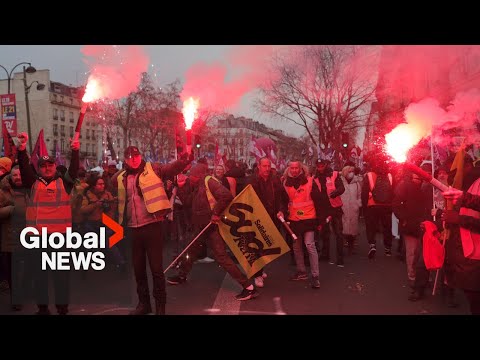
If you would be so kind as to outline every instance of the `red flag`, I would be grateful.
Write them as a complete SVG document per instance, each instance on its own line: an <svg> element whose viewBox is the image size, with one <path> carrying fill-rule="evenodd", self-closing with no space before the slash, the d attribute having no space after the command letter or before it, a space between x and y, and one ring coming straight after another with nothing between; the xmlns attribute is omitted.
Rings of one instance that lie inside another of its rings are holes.
<svg viewBox="0 0 480 360"><path fill-rule="evenodd" d="M12 161L12 163L14 163L16 158L17 153L17 149L11 136L7 129L4 121L2 121L2 131L4 150L4 155L5 157L9 157Z"/></svg>
<svg viewBox="0 0 480 360"><path fill-rule="evenodd" d="M43 156L48 156L48 152L44 139L43 128L39 133L35 146L31 155L31 162L34 166L37 171L37 163L39 158Z"/></svg>

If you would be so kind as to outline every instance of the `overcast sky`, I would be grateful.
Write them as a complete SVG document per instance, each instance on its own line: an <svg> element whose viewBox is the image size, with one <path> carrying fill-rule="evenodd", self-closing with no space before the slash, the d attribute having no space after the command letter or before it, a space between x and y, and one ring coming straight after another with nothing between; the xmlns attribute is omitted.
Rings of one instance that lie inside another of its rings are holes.
<svg viewBox="0 0 480 360"><path fill-rule="evenodd" d="M0 63L9 71L17 64L21 62L30 62L38 69L49 69L51 80L74 86L84 85L87 79L86 73L88 69L84 62L84 56L81 51L82 45L50 45L12 46L0 45ZM227 53L232 50L232 46L226 45L151 45L143 47L150 60L149 73L156 76L159 85L163 85L179 79L184 83L186 71L193 65L199 62L211 63L227 61ZM252 105L253 93L249 93L243 97L240 105L231 112L236 116L246 116L265 123L270 126L282 129L293 136L300 136L303 132L303 128L293 124L279 121L275 122L254 110ZM6 78L6 73L0 67L0 78ZM21 71L21 65L15 71Z"/></svg>

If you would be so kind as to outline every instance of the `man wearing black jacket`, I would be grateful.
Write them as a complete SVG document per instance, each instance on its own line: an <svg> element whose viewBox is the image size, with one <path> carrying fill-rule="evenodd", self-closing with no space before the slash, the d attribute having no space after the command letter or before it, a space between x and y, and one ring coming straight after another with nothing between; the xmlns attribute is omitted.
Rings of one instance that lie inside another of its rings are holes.
<svg viewBox="0 0 480 360"><path fill-rule="evenodd" d="M272 173L271 162L267 157L259 159L258 172L249 177L249 182L252 186L267 212L278 229L280 229L280 223L277 217L278 212L286 213L287 211L288 196L279 178ZM255 285L258 287L264 287L264 277L265 279L263 268L254 275L255 281Z"/></svg>
<svg viewBox="0 0 480 360"><path fill-rule="evenodd" d="M198 164L190 169L189 182L192 187L192 192L189 194L183 194L179 192L182 202L186 206L191 206L192 212L192 224L194 228L194 234L197 234L211 222L213 222L206 231L205 236L195 242L188 250L188 255L182 261L179 270L179 274L168 278L167 282L172 285L177 285L186 282L188 273L191 271L193 263L201 253L206 243L211 249L215 259L222 268L226 271L241 285L243 289L241 293L234 297L240 301L252 299L259 295L255 288L248 278L243 274L226 252L225 244L218 230L218 224L220 220L220 215L227 207L233 199L232 194L220 183L212 177L206 177L206 167L201 164Z"/></svg>

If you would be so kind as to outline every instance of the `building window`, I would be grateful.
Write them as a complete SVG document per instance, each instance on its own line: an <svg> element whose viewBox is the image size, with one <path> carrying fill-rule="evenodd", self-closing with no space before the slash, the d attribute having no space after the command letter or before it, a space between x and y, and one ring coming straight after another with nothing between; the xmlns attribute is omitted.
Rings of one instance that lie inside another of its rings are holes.
<svg viewBox="0 0 480 360"><path fill-rule="evenodd" d="M58 109L55 109L54 107L53 112L53 118L54 120L58 120Z"/></svg>
<svg viewBox="0 0 480 360"><path fill-rule="evenodd" d="M224 138L224 145L228 145L228 141L227 138Z"/></svg>
<svg viewBox="0 0 480 360"><path fill-rule="evenodd" d="M70 132L69 130L70 137L73 137L74 135L73 126L70 126L69 128Z"/></svg>
<svg viewBox="0 0 480 360"><path fill-rule="evenodd" d="M73 99L70 98L70 102L72 106L73 104Z"/></svg>
<svg viewBox="0 0 480 360"><path fill-rule="evenodd" d="M58 135L58 126L57 124L53 124L53 134L54 136Z"/></svg>
<svg viewBox="0 0 480 360"><path fill-rule="evenodd" d="M57 146L57 141L55 138L53 141L53 151L56 152Z"/></svg>
<svg viewBox="0 0 480 360"><path fill-rule="evenodd" d="M88 156L88 154L90 149L90 145L88 144L86 144L86 152Z"/></svg>
<svg viewBox="0 0 480 360"><path fill-rule="evenodd" d="M65 141L66 140L62 139L60 141L60 147L61 153L64 153L65 151Z"/></svg>
<svg viewBox="0 0 480 360"><path fill-rule="evenodd" d="M240 145L243 146L244 144L244 140L242 137L240 140Z"/></svg>
<svg viewBox="0 0 480 360"><path fill-rule="evenodd" d="M74 117L73 112L69 112L69 120L72 124L74 121Z"/></svg>
<svg viewBox="0 0 480 360"><path fill-rule="evenodd" d="M62 125L60 127L60 132L61 136L65 136L65 127L66 126Z"/></svg>
<svg viewBox="0 0 480 360"><path fill-rule="evenodd" d="M60 115L60 119L61 121L65 121L65 110L61 110Z"/></svg>
<svg viewBox="0 0 480 360"><path fill-rule="evenodd" d="M244 154L244 149L242 148L240 148L240 156L243 156Z"/></svg>
<svg viewBox="0 0 480 360"><path fill-rule="evenodd" d="M60 102L63 102L64 101L64 97L62 95L60 98Z"/></svg>
<svg viewBox="0 0 480 360"><path fill-rule="evenodd" d="M56 94L55 95L54 93L53 98L56 103L58 100L58 98Z"/></svg>
<svg viewBox="0 0 480 360"><path fill-rule="evenodd" d="M95 140L95 130L92 129L92 140Z"/></svg>
<svg viewBox="0 0 480 360"><path fill-rule="evenodd" d="M90 130L88 129L86 129L86 139L90 139Z"/></svg>

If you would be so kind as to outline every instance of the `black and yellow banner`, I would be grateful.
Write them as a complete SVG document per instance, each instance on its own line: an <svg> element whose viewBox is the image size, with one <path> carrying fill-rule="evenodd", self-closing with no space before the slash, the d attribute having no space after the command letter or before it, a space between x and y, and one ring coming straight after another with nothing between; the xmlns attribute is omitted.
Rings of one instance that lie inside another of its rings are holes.
<svg viewBox="0 0 480 360"><path fill-rule="evenodd" d="M289 247L281 235L268 214L252 186L248 185L243 191L239 193L222 214L219 229L221 235L237 259L249 278L270 262L289 251Z"/></svg>

